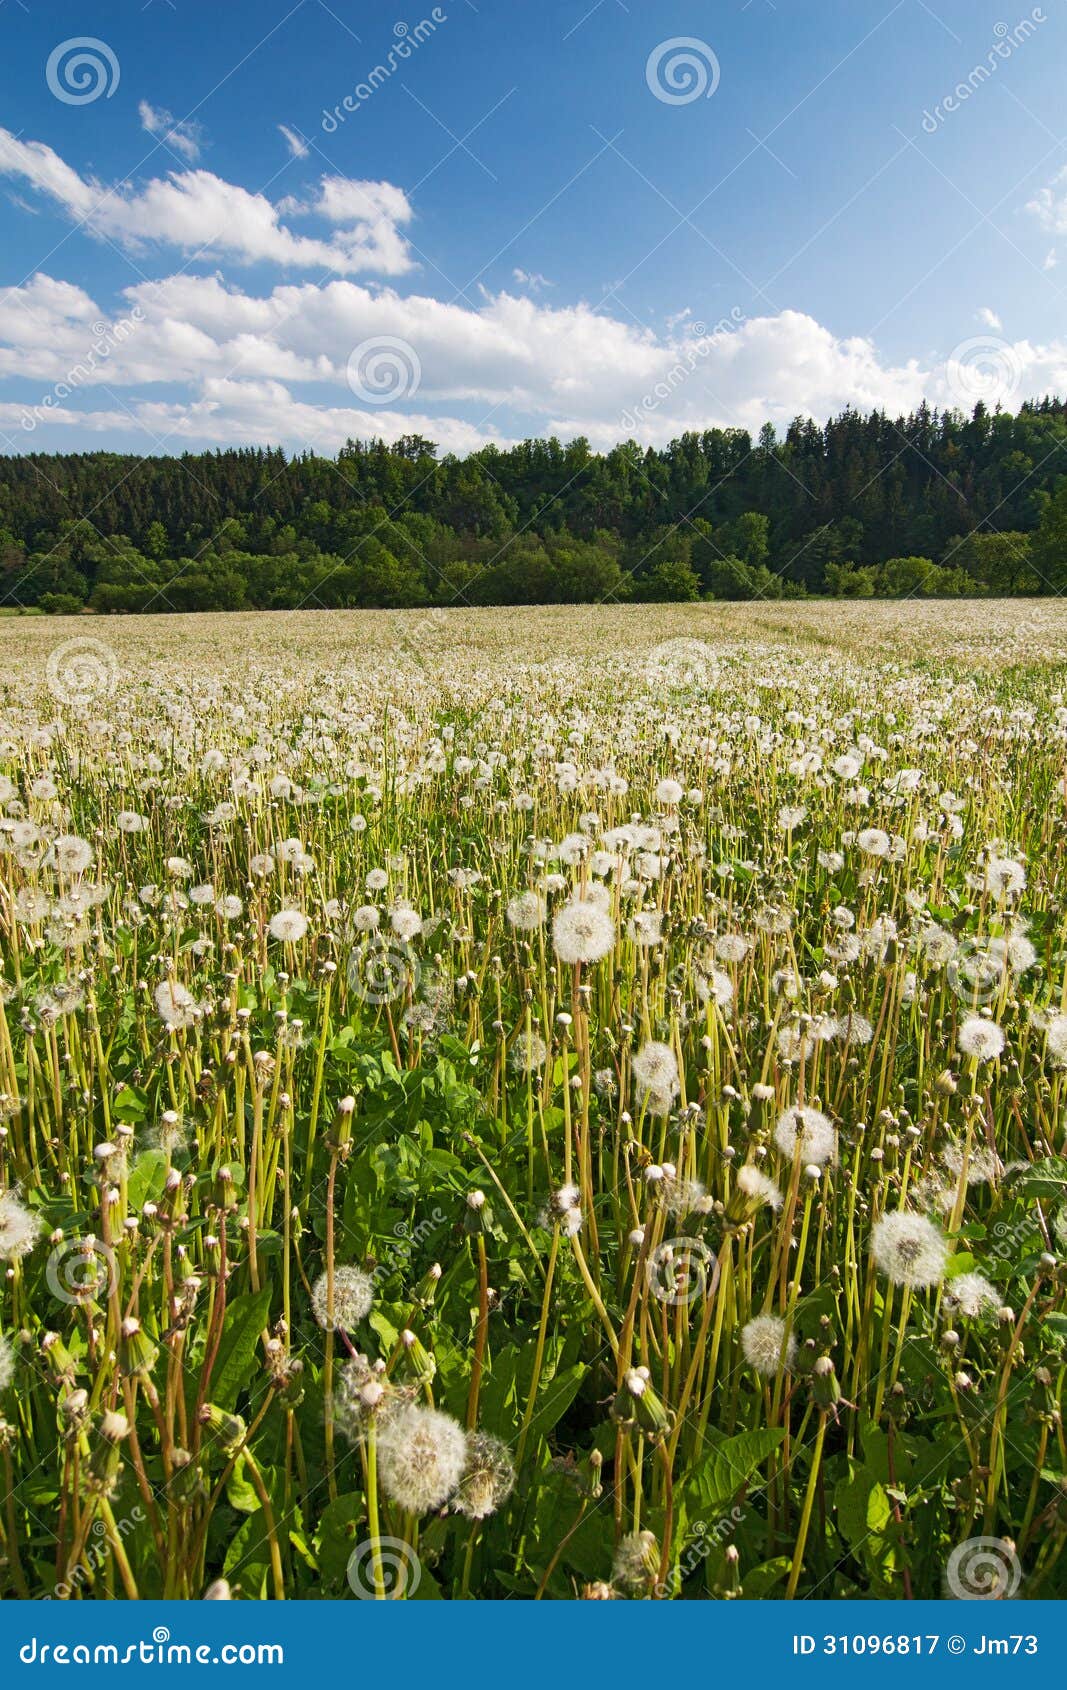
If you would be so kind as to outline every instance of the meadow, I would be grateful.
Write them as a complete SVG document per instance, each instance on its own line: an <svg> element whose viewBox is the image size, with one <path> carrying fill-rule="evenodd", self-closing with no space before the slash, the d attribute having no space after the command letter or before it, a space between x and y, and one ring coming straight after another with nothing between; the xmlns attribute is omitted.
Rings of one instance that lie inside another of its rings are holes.
<svg viewBox="0 0 1067 1690"><path fill-rule="evenodd" d="M1067 1357L1067 607L1049 601L822 603L4 619L0 645L0 1595L60 1599L1050 1599L1067 1595L1067 1456L1061 1412Z"/></svg>

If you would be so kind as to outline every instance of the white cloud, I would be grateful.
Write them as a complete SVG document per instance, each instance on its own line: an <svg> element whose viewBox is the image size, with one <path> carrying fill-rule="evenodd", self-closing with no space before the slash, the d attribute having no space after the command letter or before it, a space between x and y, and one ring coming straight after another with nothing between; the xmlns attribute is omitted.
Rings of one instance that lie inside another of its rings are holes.
<svg viewBox="0 0 1067 1690"><path fill-rule="evenodd" d="M162 139L163 143L191 163L199 159L203 138L203 131L200 124L189 120L175 120L172 114L164 108L155 108L146 100L141 100L138 108L143 130Z"/></svg>
<svg viewBox="0 0 1067 1690"><path fill-rule="evenodd" d="M152 245L175 247L199 257L224 256L243 262L269 261L280 266L324 270L344 275L372 270L385 275L402 275L413 267L408 248L396 225L408 222L413 213L403 191L388 184L324 177L317 201L295 209L314 211L337 226L328 241L296 234L280 221L283 211L294 209L291 201L280 206L202 169L170 172L166 177L150 179L137 189L126 182L110 188L83 178L45 144L21 141L0 126L0 173L20 177L56 201L90 231L136 250Z"/></svg>
<svg viewBox="0 0 1067 1690"><path fill-rule="evenodd" d="M1058 235L1067 234L1067 166L1054 176L1050 184L1040 190L1026 205L1026 210L1038 219L1042 227Z"/></svg>
<svg viewBox="0 0 1067 1690"><path fill-rule="evenodd" d="M435 440L446 451L464 455L491 441L503 447L515 443L505 436L457 418L308 404L295 398L282 383L214 380L206 382L202 396L189 403L141 401L103 409L81 409L63 402L37 411L12 402L0 402L0 430L23 449L63 449L62 431L73 429L95 435L139 435L138 450L174 452L197 446L268 445L335 453L351 438L381 437L390 442L413 432ZM34 435L45 428L61 435L43 444Z"/></svg>
<svg viewBox="0 0 1067 1690"><path fill-rule="evenodd" d="M986 327L995 331L1001 331L1003 327L1002 319L990 307L982 306L976 313L977 320Z"/></svg>
<svg viewBox="0 0 1067 1690"><path fill-rule="evenodd" d="M960 368L943 363L888 362L868 338L838 336L806 313L791 311L745 320L738 313L710 331L683 312L660 334L582 305L551 305L507 292L488 296L478 308L343 280L282 283L261 294L245 292L220 276L183 273L127 288L112 310L103 310L85 290L43 274L0 294L0 379L21 384L0 410L7 432L21 439L29 409L36 446L61 445L64 431L128 435L138 424L146 430L145 451L199 444L271 443L333 451L350 436L425 434L454 452L537 433L584 434L601 450L628 436L661 446L685 430L738 425L755 434L766 420L785 427L798 413L823 420L847 406L904 414L925 398L940 407L964 404ZM421 373L418 388L403 404L379 409L357 400L346 380L352 351L380 339L408 343ZM1049 391L1067 392L1067 340L1037 346L1023 340L1003 348L1002 366L1013 387L1005 403ZM389 185L357 184L351 196L322 192L340 216L390 214ZM34 409L52 391L46 422Z"/></svg>
<svg viewBox="0 0 1067 1690"><path fill-rule="evenodd" d="M536 293L546 288L553 288L556 284L539 272L529 272L519 267L515 267L512 272L513 279L518 285L527 287L530 292Z"/></svg>
<svg viewBox="0 0 1067 1690"><path fill-rule="evenodd" d="M309 156L310 148L305 139L296 131L284 124L279 124L278 128L287 143L291 156L295 158L304 158Z"/></svg>

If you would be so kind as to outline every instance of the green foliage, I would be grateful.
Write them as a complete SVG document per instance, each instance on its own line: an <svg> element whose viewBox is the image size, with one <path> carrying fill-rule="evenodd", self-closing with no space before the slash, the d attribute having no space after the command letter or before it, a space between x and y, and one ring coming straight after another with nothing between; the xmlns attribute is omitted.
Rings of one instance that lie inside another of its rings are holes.
<svg viewBox="0 0 1067 1690"><path fill-rule="evenodd" d="M100 613L214 609L596 602L611 598L685 602L697 596L739 600L821 593L847 597L1035 594L1062 590L1067 574L1067 407L1048 399L1009 415L935 413L924 406L907 418L847 411L822 427L798 418L780 440L766 428L756 444L743 429L714 429L686 434L658 452L627 443L597 456L585 441L531 440L508 450L488 446L460 460L419 437L347 444L336 459L256 449L141 460L108 453L0 458L0 597L4 603L66 613L85 605ZM71 519L71 511L92 511L92 522Z"/></svg>

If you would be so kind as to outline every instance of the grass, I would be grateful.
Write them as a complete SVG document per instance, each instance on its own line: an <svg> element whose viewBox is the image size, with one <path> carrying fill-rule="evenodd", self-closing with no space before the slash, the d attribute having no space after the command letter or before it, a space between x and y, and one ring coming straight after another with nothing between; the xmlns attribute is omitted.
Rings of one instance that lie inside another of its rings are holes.
<svg viewBox="0 0 1067 1690"><path fill-rule="evenodd" d="M717 1599L1066 1594L1067 1460L1061 1415L1067 1334L1063 829L1067 789L1067 611L1036 601L26 620L0 636L0 1259L0 1594L68 1597Z"/></svg>

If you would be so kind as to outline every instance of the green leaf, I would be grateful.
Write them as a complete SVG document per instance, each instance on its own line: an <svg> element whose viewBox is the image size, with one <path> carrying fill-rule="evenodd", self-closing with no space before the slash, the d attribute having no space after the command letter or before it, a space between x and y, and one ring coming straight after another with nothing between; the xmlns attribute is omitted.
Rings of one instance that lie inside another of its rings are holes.
<svg viewBox="0 0 1067 1690"><path fill-rule="evenodd" d="M166 1151L154 1150L141 1155L130 1170L127 1187L129 1209L133 1212L139 1212L145 1203L157 1198L162 1194L169 1161Z"/></svg>
<svg viewBox="0 0 1067 1690"><path fill-rule="evenodd" d="M260 1505L258 1494L249 1478L245 1458L241 1454L235 1465L226 1486L226 1494L230 1503L238 1512L249 1514L255 1512Z"/></svg>
<svg viewBox="0 0 1067 1690"><path fill-rule="evenodd" d="M585 1365L580 1363L559 1371L548 1384L542 1384L538 1399L538 1404L531 1418L528 1445L531 1449L536 1447L536 1440L553 1429L572 1403L587 1372Z"/></svg>
<svg viewBox="0 0 1067 1690"><path fill-rule="evenodd" d="M315 1547L320 1576L324 1587L331 1590L340 1588L344 1583L347 1566L353 1551L366 1534L364 1525L365 1509L364 1498L361 1493L347 1493L328 1503L323 1511L315 1539Z"/></svg>
<svg viewBox="0 0 1067 1690"><path fill-rule="evenodd" d="M725 1439L711 1445L686 1489L692 1514L721 1511L731 1503L753 1474L780 1445L786 1434L782 1428L761 1428Z"/></svg>
<svg viewBox="0 0 1067 1690"><path fill-rule="evenodd" d="M224 1411L233 1412L242 1389L248 1382L254 1369L259 1336L268 1324L272 1290L269 1285L256 1292L237 1297L229 1305L226 1312L218 1356L209 1384L209 1400Z"/></svg>
<svg viewBox="0 0 1067 1690"><path fill-rule="evenodd" d="M1014 1186L1015 1190L1029 1197L1056 1199L1067 1199L1067 1158L1048 1158L1035 1164L1020 1175Z"/></svg>

